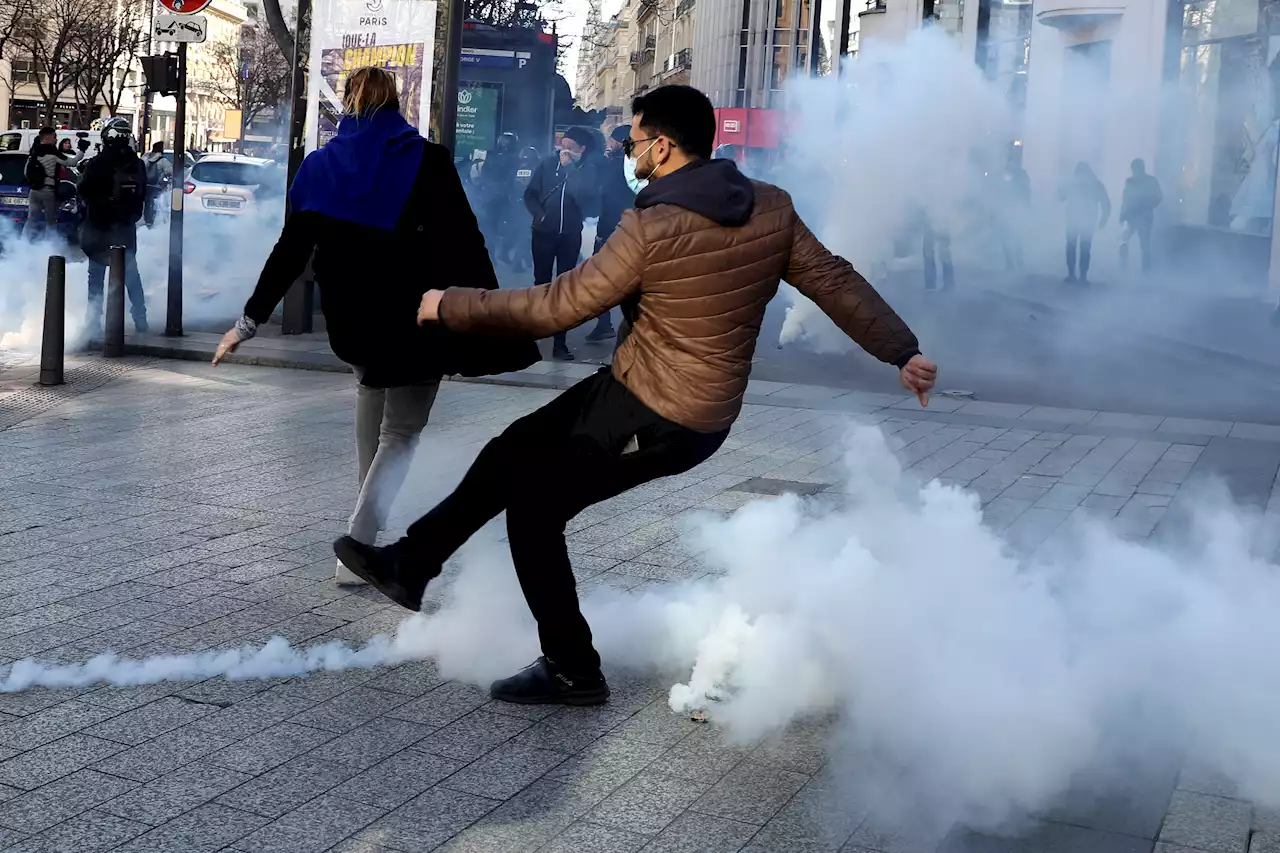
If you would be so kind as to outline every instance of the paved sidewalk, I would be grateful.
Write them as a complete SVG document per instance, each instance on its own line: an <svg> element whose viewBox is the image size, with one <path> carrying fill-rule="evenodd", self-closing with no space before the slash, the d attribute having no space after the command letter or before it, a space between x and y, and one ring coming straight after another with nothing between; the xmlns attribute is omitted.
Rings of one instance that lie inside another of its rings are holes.
<svg viewBox="0 0 1280 853"><path fill-rule="evenodd" d="M913 853L936 848L868 821L859 804L840 799L825 771L824 727L814 722L761 744L730 746L714 730L667 712L664 684L614 674L615 701L603 709L532 710L494 704L473 686L442 681L430 662L293 679L32 691L0 696L0 851L361 851L699 851ZM68 387L29 389L29 365L0 373L0 663L26 657L73 663L110 649L130 657L233 647L281 635L296 643L358 642L394 629L402 615L374 593L335 588L329 541L343 530L353 490L351 379L331 373L128 359L110 364L88 358L68 365ZM1280 468L1280 429L939 399L924 413L905 397L753 382L748 408L722 452L696 472L640 490L577 518L569 538L581 584L635 590L704 573L696 558L679 557L673 518L691 509L729 511L766 493L839 487L839 434L852 418L880 424L915 473L968 485L985 500L989 521L1021 548L1034 549L1076 512L1112 516L1129 536L1147 537L1197 476L1221 474L1244 500L1269 504ZM955 836L942 843L944 853L1150 853L1264 853L1280 844L1280 817L1256 811L1222 781L1192 769L1138 765L1127 785L1099 803L1076 798L1021 840ZM590 367L539 365L514 386L447 382L395 521L398 525L447 490L486 440Z"/></svg>

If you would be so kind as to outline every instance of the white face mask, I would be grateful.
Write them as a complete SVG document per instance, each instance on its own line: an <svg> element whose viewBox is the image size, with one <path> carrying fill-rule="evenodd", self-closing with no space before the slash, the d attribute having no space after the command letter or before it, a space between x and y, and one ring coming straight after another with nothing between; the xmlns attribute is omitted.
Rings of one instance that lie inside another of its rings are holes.
<svg viewBox="0 0 1280 853"><path fill-rule="evenodd" d="M634 158L626 158L624 161L624 176L628 185L633 193L639 194L649 183L649 179L639 179L636 173L637 164L639 158L656 144L656 139L650 146Z"/></svg>

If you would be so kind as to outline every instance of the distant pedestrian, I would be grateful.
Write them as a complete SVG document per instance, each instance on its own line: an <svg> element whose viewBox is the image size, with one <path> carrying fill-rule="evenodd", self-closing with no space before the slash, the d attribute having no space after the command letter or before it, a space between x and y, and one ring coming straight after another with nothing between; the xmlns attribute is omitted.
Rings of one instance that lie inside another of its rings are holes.
<svg viewBox="0 0 1280 853"><path fill-rule="evenodd" d="M629 137L631 125L620 125L613 129L606 143L605 159L600 176L600 210L593 253L599 252L617 227L624 211L633 207L636 193L629 184L624 168L626 157L623 150L624 143ZM612 321L611 311L607 311L598 318L596 326L587 336L587 341L594 343L606 341L617 336Z"/></svg>
<svg viewBox="0 0 1280 853"><path fill-rule="evenodd" d="M1131 168L1132 174L1126 181L1123 193L1119 221L1125 228L1121 246L1121 262L1127 268L1129 253L1129 244L1132 237L1137 236L1142 256L1141 268L1144 273L1150 271L1152 259L1150 243L1155 210L1164 201L1159 181L1152 175L1145 172L1145 162L1141 158L1132 160Z"/></svg>
<svg viewBox="0 0 1280 853"><path fill-rule="evenodd" d="M532 249L535 285L548 284L557 274L564 274L578 265L582 248L583 220L599 213L600 189L597 174L589 155L593 141L593 134L585 128L571 127L565 134L556 153L538 164L524 194L524 202L532 217ZM565 332L559 332L553 338L553 357L558 360L574 360Z"/></svg>
<svg viewBox="0 0 1280 853"><path fill-rule="evenodd" d="M63 138L58 145L58 150L63 159L66 166L75 166L83 159L84 153L76 150L70 138Z"/></svg>
<svg viewBox="0 0 1280 853"><path fill-rule="evenodd" d="M59 214L60 203L57 190L61 171L67 159L56 147L56 131L51 127L45 127L40 130L28 156L25 175L29 188L27 217L22 230L23 237L29 239L56 228Z"/></svg>
<svg viewBox="0 0 1280 853"><path fill-rule="evenodd" d="M494 151L488 153L479 177L479 193L483 214L483 229L490 244L491 254L496 259L511 264L511 253L515 249L516 237L512 229L516 192L516 175L518 164L518 136L513 133L505 133L499 137Z"/></svg>
<svg viewBox="0 0 1280 853"><path fill-rule="evenodd" d="M159 200L172 183L173 166L164 155L164 141L156 141L144 161L147 179L147 195L144 219L148 228L153 227Z"/></svg>
<svg viewBox="0 0 1280 853"><path fill-rule="evenodd" d="M412 314L424 291L434 283L473 282L480 288L495 289L498 284L484 241L449 151L424 139L401 115L394 76L384 70L364 67L350 74L345 91L345 111L336 136L305 159L289 192L291 212L240 319L219 343L214 365L256 333L312 258L331 346L337 356L352 366L357 381L356 434L359 491L348 535L370 546L387 523L390 508L401 487L444 374L476 375L522 369L538 360L535 344L514 339L468 341L420 329ZM362 581L338 562L335 581L345 584Z"/></svg>
<svg viewBox="0 0 1280 853"><path fill-rule="evenodd" d="M1030 211L1031 194L1030 179L1021 162L1021 147L1012 147L1005 168L1000 177L996 213L1000 239L1006 270L1020 273L1024 268L1024 257L1022 231Z"/></svg>
<svg viewBox="0 0 1280 853"><path fill-rule="evenodd" d="M145 167L132 147L132 134L129 121L113 116L101 129L102 149L85 163L77 189L87 211L80 230L80 245L88 260L88 320L90 336L101 335L104 281L112 247L121 245L125 250L125 285L135 330L140 334L148 331L145 297L137 262L137 224L143 215L146 193Z"/></svg>
<svg viewBox="0 0 1280 853"><path fill-rule="evenodd" d="M1076 166L1072 175L1059 189L1059 197L1066 205L1066 255L1068 271L1067 282L1088 283L1088 274L1091 258L1091 245L1095 232L1105 227L1111 212L1111 202L1104 186L1087 163L1080 161Z"/></svg>
<svg viewBox="0 0 1280 853"><path fill-rule="evenodd" d="M652 481L688 472L717 453L741 411L761 323L783 277L809 297L847 334L882 362L896 366L902 383L924 403L936 380L936 367L922 356L912 331L848 262L830 253L799 219L786 191L746 179L731 161L711 159L717 117L709 98L689 86L662 86L634 100L632 133L625 144L627 176L644 187L596 258L547 285L489 294L464 287L426 293L417 315L424 323L513 335L541 335L573 327L616 305L635 321L611 364L518 421L486 445L453 493L412 526L399 542L377 549L344 537L334 544L342 558L387 597L409 610L419 611L427 584L440 575L445 561L485 524L504 511L514 568L538 629L543 656L520 672L491 686L491 697L512 703L590 705L605 703L611 694L577 597L565 535L566 524L583 510Z"/></svg>

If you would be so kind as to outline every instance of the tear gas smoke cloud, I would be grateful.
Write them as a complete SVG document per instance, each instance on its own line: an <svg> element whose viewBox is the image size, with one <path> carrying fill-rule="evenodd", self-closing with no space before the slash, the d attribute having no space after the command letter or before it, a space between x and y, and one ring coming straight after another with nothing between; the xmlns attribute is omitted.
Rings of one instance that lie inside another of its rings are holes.
<svg viewBox="0 0 1280 853"><path fill-rule="evenodd" d="M216 328L238 317L279 234L283 210L270 205L258 213L236 217L189 214L185 218L184 263L184 324L187 329ZM86 340L87 276L88 264L81 253L56 237L25 242L10 222L0 222L0 281L5 282L0 297L0 347L30 351L39 350L48 257L58 253L68 259L66 278L66 340L69 351ZM138 264L147 300L149 322L158 331L164 327L167 298L169 233L167 213L161 213L153 230L138 224Z"/></svg>
<svg viewBox="0 0 1280 853"><path fill-rule="evenodd" d="M1021 558L983 523L977 497L936 482L923 486L904 475L879 429L859 429L849 441L847 493L825 501L791 497L753 502L729 517L692 521L686 543L712 575L645 593L594 592L583 602L602 655L612 668L660 674L671 684L670 706L681 714L701 708L733 737L746 742L811 718L836 719L833 767L881 819L927 820L939 834L956 824L998 827L1053 807L1074 779L1118 776L1135 743L1143 754L1197 755L1218 765L1260 804L1280 804L1280 719L1272 712L1280 695L1280 624L1272 612L1280 594L1274 527L1223 499L1204 498L1189 517L1179 541L1154 545L1125 541L1101 525L1083 521L1033 558ZM296 651L279 639L266 647L132 662L106 657L68 668L16 663L0 689L107 682L117 684L206 677L263 678L434 657L443 676L481 683L508 674L537 654L536 632L500 544L473 546L438 612L405 620L395 635L353 650L334 644Z"/></svg>

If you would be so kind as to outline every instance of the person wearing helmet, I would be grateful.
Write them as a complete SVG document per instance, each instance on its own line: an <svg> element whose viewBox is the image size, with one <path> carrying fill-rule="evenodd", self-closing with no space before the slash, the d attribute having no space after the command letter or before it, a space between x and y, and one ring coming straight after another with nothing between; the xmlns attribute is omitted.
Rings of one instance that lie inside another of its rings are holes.
<svg viewBox="0 0 1280 853"><path fill-rule="evenodd" d="M111 246L125 247L125 284L135 331L145 333L148 328L144 293L136 259L137 239L137 223L143 217L147 184L145 166L132 147L132 131L126 119L112 117L105 122L101 131L102 149L96 156L86 161L77 190L86 210L80 233L80 244L88 259L88 306L86 318L91 338L101 334L103 290Z"/></svg>

